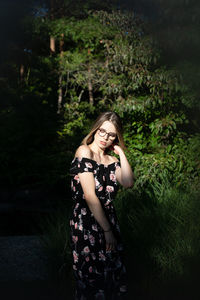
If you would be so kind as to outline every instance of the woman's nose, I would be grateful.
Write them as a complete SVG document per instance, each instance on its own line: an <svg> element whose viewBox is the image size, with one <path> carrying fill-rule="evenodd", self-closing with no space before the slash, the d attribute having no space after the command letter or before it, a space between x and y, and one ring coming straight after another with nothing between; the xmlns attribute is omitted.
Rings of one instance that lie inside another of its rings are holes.
<svg viewBox="0 0 200 300"><path fill-rule="evenodd" d="M107 132L104 137L107 141L109 138L109 134Z"/></svg>

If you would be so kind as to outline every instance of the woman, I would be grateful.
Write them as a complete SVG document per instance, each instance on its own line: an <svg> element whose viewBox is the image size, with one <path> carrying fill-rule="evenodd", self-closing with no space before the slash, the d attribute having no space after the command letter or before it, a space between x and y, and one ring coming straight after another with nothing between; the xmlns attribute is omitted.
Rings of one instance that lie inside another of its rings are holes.
<svg viewBox="0 0 200 300"><path fill-rule="evenodd" d="M72 195L74 202L73 212L70 221L70 226L71 230L70 241L73 257L73 267L76 284L76 291L75 299L87 300L100 299L112 300L121 299L126 295L126 271L123 263L122 256L123 247L121 242L119 225L115 210L113 203L114 198L118 189L117 181L123 186L128 188L133 186L133 173L123 150L125 148L122 133L122 128L120 118L115 112L104 112L96 120L89 134L83 139L82 144L76 151L75 156L71 164L70 173L72 177L71 184ZM114 156L108 154L108 150L113 150L115 154L119 155L120 161Z"/></svg>

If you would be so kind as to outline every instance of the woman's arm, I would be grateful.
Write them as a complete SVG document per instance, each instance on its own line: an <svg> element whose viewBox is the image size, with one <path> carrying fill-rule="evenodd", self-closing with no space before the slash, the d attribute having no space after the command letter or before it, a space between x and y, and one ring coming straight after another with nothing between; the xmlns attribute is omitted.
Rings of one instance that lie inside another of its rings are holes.
<svg viewBox="0 0 200 300"><path fill-rule="evenodd" d="M85 199L88 205L88 206L94 217L104 231L105 231L104 234L106 242L106 251L108 251L115 250L116 244L117 244L116 239L114 236L110 225L105 214L101 204L95 192L95 184L94 177L92 173L85 172L83 173L78 173L81 185L84 193Z"/></svg>
<svg viewBox="0 0 200 300"><path fill-rule="evenodd" d="M104 231L106 231L110 229L110 225L103 210L102 206L95 192L95 182L94 178L93 173L85 172L84 173L80 173L78 174L80 181L84 194L84 196L90 210L94 216L94 217L97 221Z"/></svg>
<svg viewBox="0 0 200 300"><path fill-rule="evenodd" d="M126 157L124 152L121 148L120 146L116 145L114 147L114 152L118 155L120 156L120 160L121 168L117 168L116 171L116 177L119 182L123 187L128 188L132 187L134 183L134 175L132 171L131 167Z"/></svg>

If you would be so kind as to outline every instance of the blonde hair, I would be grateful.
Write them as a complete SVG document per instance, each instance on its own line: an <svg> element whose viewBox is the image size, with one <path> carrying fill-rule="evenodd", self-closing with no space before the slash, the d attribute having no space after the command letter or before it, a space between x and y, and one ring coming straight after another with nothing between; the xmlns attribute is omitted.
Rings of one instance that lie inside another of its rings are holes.
<svg viewBox="0 0 200 300"><path fill-rule="evenodd" d="M94 123L90 131L86 137L82 140L81 144L84 145L88 145L92 143L94 139L94 135L96 132L105 121L110 121L115 126L117 135L116 139L112 142L117 142L122 149L125 150L127 149L124 143L123 134L123 130L121 120L119 116L116 112L108 111L100 114Z"/></svg>

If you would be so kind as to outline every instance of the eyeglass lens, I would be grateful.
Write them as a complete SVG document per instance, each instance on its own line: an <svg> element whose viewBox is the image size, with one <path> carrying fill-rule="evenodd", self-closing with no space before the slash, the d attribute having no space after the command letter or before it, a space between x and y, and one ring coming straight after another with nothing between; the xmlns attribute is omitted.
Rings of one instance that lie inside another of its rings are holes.
<svg viewBox="0 0 200 300"><path fill-rule="evenodd" d="M99 132L100 136L106 136L104 135L108 134L108 137L111 139L115 139L116 137L116 133L111 133L113 132L107 133L105 129L101 128L100 127Z"/></svg>

